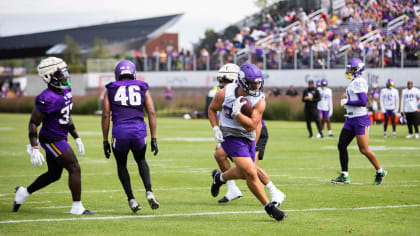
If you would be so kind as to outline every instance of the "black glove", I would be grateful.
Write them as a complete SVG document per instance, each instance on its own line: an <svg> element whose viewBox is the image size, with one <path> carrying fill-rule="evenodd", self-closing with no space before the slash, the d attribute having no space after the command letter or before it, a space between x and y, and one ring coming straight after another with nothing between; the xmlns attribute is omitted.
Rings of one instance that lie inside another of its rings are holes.
<svg viewBox="0 0 420 236"><path fill-rule="evenodd" d="M155 153L152 154L157 155L158 151L158 148L156 138L151 138L151 151Z"/></svg>
<svg viewBox="0 0 420 236"><path fill-rule="evenodd" d="M104 141L103 143L104 153L107 159L109 159L111 153L111 149L110 145L108 141Z"/></svg>

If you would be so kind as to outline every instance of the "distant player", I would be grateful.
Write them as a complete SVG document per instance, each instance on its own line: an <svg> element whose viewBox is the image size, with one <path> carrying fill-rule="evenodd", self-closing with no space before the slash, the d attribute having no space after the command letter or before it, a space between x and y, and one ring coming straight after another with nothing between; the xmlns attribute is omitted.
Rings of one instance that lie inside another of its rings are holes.
<svg viewBox="0 0 420 236"><path fill-rule="evenodd" d="M40 76L49 87L36 97L35 104L29 123L29 144L27 150L31 157L31 163L36 166L41 166L44 161L44 159L39 149L39 144L43 147L46 153L46 160L49 170L37 178L31 185L26 188L22 187L17 187L13 209L16 212L28 196L38 190L60 179L64 167L68 171L69 177L69 187L72 194L73 204L70 213L75 215L94 214L90 211L85 209L81 201L81 170L77 159L72 149L67 141L67 136L69 132L75 140L80 155L84 155L84 146L78 134L71 118L72 98L68 72L66 63L62 59L54 57L49 57L41 61L37 68ZM42 126L38 137L37 128L42 122Z"/></svg>
<svg viewBox="0 0 420 236"><path fill-rule="evenodd" d="M146 108L148 115L151 137L151 151L157 156L158 148L156 138L156 118L153 101L148 89L148 83L136 80L136 70L135 66L131 61L125 60L121 60L115 67L115 79L117 80L106 85L106 89L102 119L103 145L106 158L109 158L111 151L111 147L108 141L108 136L111 111L113 124L112 131L112 149L116 160L118 171L118 176L127 196L129 206L134 213L142 208L135 198L132 191L129 174L127 168L127 155L131 149L146 191L146 197L152 209L158 209L159 203L152 191L149 168L145 158L146 148L147 127L145 122L143 109Z"/></svg>
<svg viewBox="0 0 420 236"><path fill-rule="evenodd" d="M394 88L394 82L390 79L389 78L386 84L386 88L381 89L380 98L381 109L384 114L384 135L385 139L387 136L387 132L388 120L390 117L391 121L393 131L392 136L392 137L396 138L396 127L395 116L398 111L399 107L399 97L398 90Z"/></svg>
<svg viewBox="0 0 420 236"><path fill-rule="evenodd" d="M329 137L333 136L331 128L331 124L330 119L332 116L333 112L332 91L331 89L327 87L328 83L327 79L322 79L321 82L321 88L319 89L321 98L317 105L318 110L320 117L321 127L323 131L324 127L324 124L327 123L328 133Z"/></svg>
<svg viewBox="0 0 420 236"><path fill-rule="evenodd" d="M232 158L236 165L225 172L214 170L212 174L213 178L211 189L212 196L216 197L219 193L221 185L232 179L246 179L247 185L251 191L263 205L268 215L279 221L284 219L286 213L275 207L275 205L268 200L263 187L258 177L257 171L257 167L254 163L255 157L255 144L256 130L261 121L262 115L265 109L266 104L262 93L263 87L263 77L260 69L255 64L245 64L240 69L238 82L229 84L223 89L217 92L209 108L209 120L214 131L216 140L220 142L226 154ZM244 96L252 103L253 111L250 118L241 113L241 107L246 103L239 100ZM217 116L217 111L221 110L220 121L220 128Z"/></svg>
<svg viewBox="0 0 420 236"><path fill-rule="evenodd" d="M415 138L419 140L418 121L418 117L417 119L418 113L418 106L420 102L420 92L417 88L413 87L413 83L412 81L408 81L407 86L407 88L402 91L401 100L401 112L402 116L406 118L407 122L407 125L409 133L406 137L407 138L413 138L413 127L414 125L415 134Z"/></svg>
<svg viewBox="0 0 420 236"><path fill-rule="evenodd" d="M346 98L341 100L341 105L347 110L346 120L340 134L338 146L342 173L337 178L331 180L332 183L341 184L349 184L350 180L348 172L348 155L347 148L355 136L360 152L367 157L376 170L376 176L373 184L376 185L381 184L387 173L386 171L382 169L376 156L369 148L369 134L370 118L367 112L367 99L368 85L366 81L361 77L364 70L364 64L359 58L352 58L346 68L346 79L352 79L346 90Z"/></svg>
<svg viewBox="0 0 420 236"><path fill-rule="evenodd" d="M236 82L237 78L238 78L239 68L236 64L228 63L220 68L217 75L217 79L219 83L219 89L223 89L228 84ZM278 190L272 182L265 171L261 168L257 166L257 170L258 176L262 182L268 189L272 199L272 201L277 207L283 202L285 198L285 194ZM257 136L258 141L256 145L256 155L259 158L255 158L255 163L257 163L257 160L263 158L266 144L268 139L268 133L267 129L263 120L261 120L261 125L258 126L257 131ZM236 185L234 180L227 180L227 194L217 202L221 203L225 203L242 197L242 194L240 190ZM216 148L215 154L215 158L222 172L227 171L231 166L227 155L219 143Z"/></svg>
<svg viewBox="0 0 420 236"><path fill-rule="evenodd" d="M314 83L312 79L308 81L308 86L303 92L302 96L302 100L305 104L304 109L306 123L309 134L308 138L313 138L311 123L312 120L315 121L318 131L317 138L323 138L323 135L317 107L317 104L320 100L321 99L319 90L318 89L314 87Z"/></svg>
<svg viewBox="0 0 420 236"><path fill-rule="evenodd" d="M380 97L380 92L378 88L376 83L375 82L372 86L372 89L369 94L368 98L372 112L372 116L374 124L376 124L376 119L375 121L376 113L377 113L379 109Z"/></svg>

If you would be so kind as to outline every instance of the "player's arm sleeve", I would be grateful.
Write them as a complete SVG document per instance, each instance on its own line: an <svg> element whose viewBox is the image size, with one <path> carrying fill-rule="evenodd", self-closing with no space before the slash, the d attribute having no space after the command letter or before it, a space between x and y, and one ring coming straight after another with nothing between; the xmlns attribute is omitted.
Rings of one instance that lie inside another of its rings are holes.
<svg viewBox="0 0 420 236"><path fill-rule="evenodd" d="M356 106L360 106L363 107L367 105L367 94L362 92L363 93L357 93L358 99L354 101L351 101L349 100L346 105Z"/></svg>
<svg viewBox="0 0 420 236"><path fill-rule="evenodd" d="M302 102L305 102L305 99L304 99L307 93L307 90L305 89L302 94Z"/></svg>
<svg viewBox="0 0 420 236"><path fill-rule="evenodd" d="M385 110L383 102L384 98L384 90L381 90L380 95L380 101L381 111L384 112Z"/></svg>
<svg viewBox="0 0 420 236"><path fill-rule="evenodd" d="M397 113L399 109L399 94L397 89L395 92L395 101L396 105L394 106L396 106L394 112Z"/></svg>
<svg viewBox="0 0 420 236"><path fill-rule="evenodd" d="M55 106L54 101L51 101L51 99L46 98L43 96L37 96L35 102L35 107L40 111L43 113L48 114L54 111L55 111Z"/></svg>
<svg viewBox="0 0 420 236"><path fill-rule="evenodd" d="M405 98L404 94L405 96L405 90L402 91L401 99L401 103L400 112L403 113L404 111L404 105L405 101L404 96Z"/></svg>

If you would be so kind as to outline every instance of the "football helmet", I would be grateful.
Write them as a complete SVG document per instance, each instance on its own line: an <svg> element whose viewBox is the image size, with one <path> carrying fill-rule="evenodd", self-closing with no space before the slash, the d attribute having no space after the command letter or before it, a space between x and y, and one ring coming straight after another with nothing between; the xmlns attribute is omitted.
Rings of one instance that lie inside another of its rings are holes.
<svg viewBox="0 0 420 236"><path fill-rule="evenodd" d="M346 78L349 79L353 79L361 76L364 71L365 67L365 64L358 58L352 58L346 66Z"/></svg>
<svg viewBox="0 0 420 236"><path fill-rule="evenodd" d="M122 60L116 64L114 71L116 80L120 80L124 78L136 79L136 69L135 64L128 60Z"/></svg>
<svg viewBox="0 0 420 236"><path fill-rule="evenodd" d="M236 81L238 77L239 68L236 64L230 63L223 65L219 70L217 74L217 79L219 83L224 83L222 82L228 83L232 83Z"/></svg>
<svg viewBox="0 0 420 236"><path fill-rule="evenodd" d="M386 87L389 88L394 86L394 83L392 79L388 79L386 83Z"/></svg>
<svg viewBox="0 0 420 236"><path fill-rule="evenodd" d="M67 65L61 58L53 57L49 57L41 61L37 68L39 76L43 79L44 82L51 86L62 90L72 86L71 85L69 81L70 78L69 73L67 69Z"/></svg>
<svg viewBox="0 0 420 236"><path fill-rule="evenodd" d="M328 80L324 78L324 79L321 80L321 85L323 86L327 86L328 84Z"/></svg>
<svg viewBox="0 0 420 236"><path fill-rule="evenodd" d="M321 80L316 80L316 87L320 87L321 85Z"/></svg>
<svg viewBox="0 0 420 236"><path fill-rule="evenodd" d="M260 96L260 95L263 90L263 86L264 82L262 73L261 71L256 65L252 64L246 64L242 66L241 65L237 82L238 86L251 96L255 96L256 97Z"/></svg>

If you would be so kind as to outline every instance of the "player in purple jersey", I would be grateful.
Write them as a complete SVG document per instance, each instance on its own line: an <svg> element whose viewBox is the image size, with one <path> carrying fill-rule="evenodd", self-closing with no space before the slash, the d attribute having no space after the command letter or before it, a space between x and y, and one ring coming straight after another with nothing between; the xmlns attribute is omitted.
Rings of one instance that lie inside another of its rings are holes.
<svg viewBox="0 0 420 236"><path fill-rule="evenodd" d="M148 115L151 137L151 150L157 156L158 148L156 138L156 116L152 98L148 90L148 83L136 80L136 69L134 64L130 61L126 60L122 60L115 66L115 79L117 80L106 85L106 91L104 99L104 106L102 116L103 145L106 158L109 158L111 151L111 147L108 141L108 137L110 121L110 114L112 111L112 149L117 163L118 175L127 196L129 206L134 213L142 208L135 198L132 191L129 174L127 168L127 154L131 150L138 166L139 172L146 190L146 197L152 210L159 208L159 203L152 191L150 176L150 171L145 157L147 132L143 109L146 108Z"/></svg>
<svg viewBox="0 0 420 236"><path fill-rule="evenodd" d="M213 178L211 189L211 194L215 197L219 194L220 188L227 180L236 179L246 179L248 187L255 196L263 205L268 215L279 221L283 220L287 214L275 207L273 203L269 202L257 173L257 167L254 162L255 158L255 143L256 129L261 123L261 119L266 105L264 97L262 94L263 86L263 77L259 68L253 64L245 64L240 69L238 79L236 84L231 83L221 90L217 92L209 107L209 120L215 134L215 139L221 143L222 147L228 156L235 162L236 166L230 168L226 171L222 173L215 169L212 174ZM253 104L253 111L250 118L241 113L241 107L246 103L239 100L244 96ZM216 113L221 109L220 126Z"/></svg>
<svg viewBox="0 0 420 236"><path fill-rule="evenodd" d="M349 160L348 156L347 147L356 136L357 143L360 152L367 157L376 170L376 175L373 184L376 185L381 184L387 173L381 166L375 154L369 149L369 133L370 119L367 112L367 100L368 84L362 77L365 66L361 60L357 58L352 58L346 68L346 77L351 80L351 81L346 90L346 98L341 99L341 105L345 108L347 113L345 122L339 137L338 148L342 173L336 178L331 180L332 183L339 184L350 184L350 179L348 173L348 164Z"/></svg>
<svg viewBox="0 0 420 236"><path fill-rule="evenodd" d="M73 204L70 213L75 215L90 214L94 214L90 211L85 209L81 201L81 171L76 157L71 147L67 142L67 134L70 133L75 140L80 155L84 155L84 146L76 130L70 115L72 107L72 98L68 72L66 63L62 59L54 57L50 57L41 61L37 69L39 74L44 81L48 84L48 88L36 97L35 107L32 112L31 118L29 124L29 135L30 145L28 145L27 150L31 157L31 163L36 166L41 166L44 161L43 155L39 151L37 128L42 122L42 127L39 133L39 142L46 152L46 159L48 167L48 171L37 178L31 185L26 188L20 186L16 188L16 192L13 210L16 212L28 196L34 192L60 179L64 167L69 172L69 187L72 194Z"/></svg>

